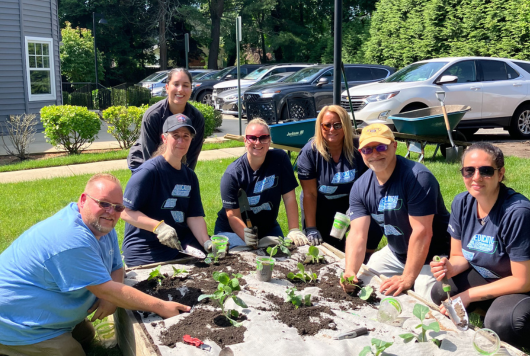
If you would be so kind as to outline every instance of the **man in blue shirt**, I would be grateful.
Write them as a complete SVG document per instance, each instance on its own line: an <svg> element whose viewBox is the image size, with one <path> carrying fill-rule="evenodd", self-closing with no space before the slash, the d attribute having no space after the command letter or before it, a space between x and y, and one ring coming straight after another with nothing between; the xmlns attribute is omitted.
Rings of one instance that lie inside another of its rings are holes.
<svg viewBox="0 0 530 356"><path fill-rule="evenodd" d="M367 266L390 278L381 284L380 291L386 295L392 294L395 296L413 287L417 293L430 300L430 291L435 282L430 270L429 263L434 255L448 254L450 239L447 229L449 214L444 204L436 178L425 166L396 155L397 143L391 130L384 124L373 124L364 128L360 138L359 146L364 162L370 169L355 182L350 193L350 211L351 229L346 244L346 254L345 277L354 276L359 270L364 259L371 217L378 222L389 244L371 256ZM344 290L350 290L349 286L343 285Z"/></svg>
<svg viewBox="0 0 530 356"><path fill-rule="evenodd" d="M83 348L89 345L95 334L93 327L86 317L95 310L93 320L100 319L113 313L117 307L155 312L164 317L169 317L179 314L179 310L188 311L189 307L177 303L162 301L123 284L124 273L116 233L114 228L124 208L121 184L114 176L107 174L97 174L89 180L77 203L71 203L51 217L33 226L12 243L0 256L0 345L0 354L13 355L85 355Z"/></svg>

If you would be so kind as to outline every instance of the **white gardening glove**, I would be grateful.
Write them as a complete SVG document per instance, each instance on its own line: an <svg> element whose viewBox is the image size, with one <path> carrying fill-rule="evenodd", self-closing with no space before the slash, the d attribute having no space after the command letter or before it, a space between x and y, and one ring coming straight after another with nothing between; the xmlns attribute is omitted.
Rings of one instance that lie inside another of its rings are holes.
<svg viewBox="0 0 530 356"><path fill-rule="evenodd" d="M308 227L310 228L306 228L306 235L308 240L311 245L318 245L322 243L322 237L320 233L316 227Z"/></svg>
<svg viewBox="0 0 530 356"><path fill-rule="evenodd" d="M172 227L168 225L162 220L161 223L157 226L153 232L157 235L157 237L162 244L174 249L181 251L182 247L178 239L177 231Z"/></svg>
<svg viewBox="0 0 530 356"><path fill-rule="evenodd" d="M307 238L301 230L297 228L294 228L290 230L286 238L291 240L297 247L310 244Z"/></svg>
<svg viewBox="0 0 530 356"><path fill-rule="evenodd" d="M246 245L251 247L255 249L257 249L258 242L257 227L250 228L246 227L244 229L244 240Z"/></svg>
<svg viewBox="0 0 530 356"><path fill-rule="evenodd" d="M204 243L203 247L207 254L213 253L213 244L211 240L208 240ZM220 252L218 257L220 258L224 258L225 257L230 245L227 242L227 246L225 251L224 252Z"/></svg>

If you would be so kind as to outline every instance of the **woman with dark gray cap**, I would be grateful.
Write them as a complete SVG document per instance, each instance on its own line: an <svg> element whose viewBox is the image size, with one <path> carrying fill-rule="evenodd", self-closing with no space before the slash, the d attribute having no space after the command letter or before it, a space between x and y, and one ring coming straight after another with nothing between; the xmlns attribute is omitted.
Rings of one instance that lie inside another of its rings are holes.
<svg viewBox="0 0 530 356"><path fill-rule="evenodd" d="M207 231L197 175L188 167L183 162L196 131L188 117L182 114L169 116L163 126L162 143L151 159L142 164L128 182L124 195L124 204L126 208L121 217L126 222L125 235L122 248L127 266L134 266L171 260L180 257L179 251L189 246L201 249L204 245L207 249L211 245Z"/></svg>

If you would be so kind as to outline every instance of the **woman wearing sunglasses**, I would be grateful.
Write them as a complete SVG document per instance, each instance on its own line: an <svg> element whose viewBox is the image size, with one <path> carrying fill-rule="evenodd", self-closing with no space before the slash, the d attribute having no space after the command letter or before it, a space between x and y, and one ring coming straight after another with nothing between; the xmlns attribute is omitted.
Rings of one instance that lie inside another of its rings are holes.
<svg viewBox="0 0 530 356"><path fill-rule="evenodd" d="M450 281L452 298L460 297L468 311L479 309L486 311L484 326L495 331L502 340L516 346L530 347L530 256L530 201L522 195L507 187L502 182L505 177L504 158L501 149L488 143L475 143L464 152L461 171L467 191L456 196L453 202L448 231L452 235L450 258L444 258L439 262L431 262L431 272L438 281L445 277ZM436 282L431 292L432 300L438 304L447 299L447 294L443 290L441 282ZM446 312L442 305L442 311Z"/></svg>
<svg viewBox="0 0 530 356"><path fill-rule="evenodd" d="M256 247L260 238L267 236L284 236L277 219L281 199L283 199L287 215L289 231L288 237L298 246L308 243L305 236L299 229L298 208L294 189L298 186L289 157L284 150L269 150L271 141L269 128L265 121L257 118L249 122L245 131L245 141L246 153L228 166L221 180L221 195L223 207L219 212L214 231L216 235L228 236L230 247L245 246ZM246 194L250 211L242 212L238 198L238 193L241 188ZM250 219L251 229L246 223Z"/></svg>
<svg viewBox="0 0 530 356"><path fill-rule="evenodd" d="M202 250L202 246L208 247L210 243L205 221L198 180L196 175L183 161L196 132L190 119L181 113L169 117L164 123L161 137L162 143L152 158L141 165L128 182L124 195L125 210L120 217L126 222L124 239L122 248L127 266L134 266L171 260L180 257L179 251L190 245Z"/></svg>
<svg viewBox="0 0 530 356"><path fill-rule="evenodd" d="M323 107L316 120L314 138L305 145L300 153L298 160L298 176L303 190L300 198L302 210L303 223L309 242L314 245L326 242L343 251L345 247L345 239L339 240L329 236L336 212L346 213L349 207L349 194L354 181L364 173L367 169L360 154L355 147L358 146L358 139L354 137L351 121L348 114L341 106L335 105ZM375 250L376 246L369 246L369 250Z"/></svg>

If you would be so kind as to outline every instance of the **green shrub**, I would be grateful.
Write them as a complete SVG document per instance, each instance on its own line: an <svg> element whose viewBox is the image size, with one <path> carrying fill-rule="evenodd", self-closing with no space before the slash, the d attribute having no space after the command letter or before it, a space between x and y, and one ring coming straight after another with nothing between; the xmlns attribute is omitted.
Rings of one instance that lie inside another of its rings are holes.
<svg viewBox="0 0 530 356"><path fill-rule="evenodd" d="M218 111L216 111L213 107L206 104L201 103L193 101L188 102L199 110L203 114L205 121L204 138L208 137L213 134L215 129L221 126L222 122L222 114Z"/></svg>
<svg viewBox="0 0 530 356"><path fill-rule="evenodd" d="M127 149L131 147L138 138L140 134L141 124L143 116L148 107L146 104L140 107L132 106L127 107L123 106L112 106L102 112L103 119L108 125L108 133L112 135L118 142L122 149Z"/></svg>
<svg viewBox="0 0 530 356"><path fill-rule="evenodd" d="M127 104L130 106L139 106L147 104L150 104L151 97L151 93L149 89L135 86L136 87L129 87L127 90Z"/></svg>
<svg viewBox="0 0 530 356"><path fill-rule="evenodd" d="M47 142L57 147L62 147L71 154L77 154L94 141L101 127L101 122L96 113L90 111L85 107L64 105L62 106L47 106L42 108L40 112L42 121L45 131L44 131Z"/></svg>
<svg viewBox="0 0 530 356"><path fill-rule="evenodd" d="M116 89L112 88L111 91L111 102L113 106L126 106L127 104L127 90L123 89Z"/></svg>
<svg viewBox="0 0 530 356"><path fill-rule="evenodd" d="M166 99L166 97L158 96L153 96L155 97L151 97L149 101L149 106L150 106L162 100Z"/></svg>

